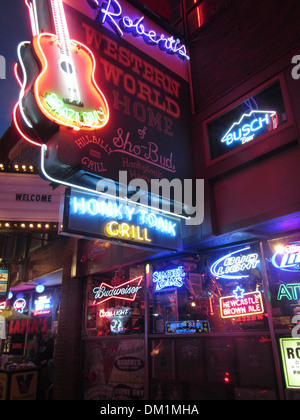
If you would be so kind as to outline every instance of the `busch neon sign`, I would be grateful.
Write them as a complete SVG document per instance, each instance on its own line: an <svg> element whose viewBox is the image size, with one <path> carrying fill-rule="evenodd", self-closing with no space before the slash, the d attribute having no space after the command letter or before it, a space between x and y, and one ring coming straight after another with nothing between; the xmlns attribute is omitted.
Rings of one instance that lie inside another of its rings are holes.
<svg viewBox="0 0 300 420"><path fill-rule="evenodd" d="M183 280L185 276L185 273L183 272L183 268L182 266L178 267L179 268L163 271L157 271L153 273L153 281L156 285L156 289L154 290L158 291L164 288L169 287L175 287L179 288L183 286Z"/></svg>
<svg viewBox="0 0 300 420"><path fill-rule="evenodd" d="M284 271L293 272L300 272L300 242L295 242L284 247L280 247L277 251L273 256L271 260L274 267Z"/></svg>
<svg viewBox="0 0 300 420"><path fill-rule="evenodd" d="M261 292L257 291L248 293L244 293L244 290L239 288L239 290L236 289L233 296L224 297L220 298L220 312L222 318L233 318L260 314L264 313L264 309Z"/></svg>
<svg viewBox="0 0 300 420"><path fill-rule="evenodd" d="M128 16L123 16L123 10L120 4L117 0L110 0L104 3L100 6L98 0L86 0L93 9L100 9L95 20L98 25L107 23L120 37L124 37L124 33L130 33L135 37L142 37L145 43L152 46L158 46L160 50L164 51L167 53L176 55L183 60L190 60L190 58L187 54L186 48L177 37L177 40L172 36L166 36L163 34L159 35L152 29L147 28L145 24L145 16L140 16L135 19Z"/></svg>
<svg viewBox="0 0 300 420"><path fill-rule="evenodd" d="M124 283L118 286L113 286L103 283L100 286L93 289L93 293L95 294L95 299L97 306L111 299L117 299L131 301L135 301L138 291L142 288L141 283L143 279L143 276L139 276L139 277Z"/></svg>
<svg viewBox="0 0 300 420"><path fill-rule="evenodd" d="M243 144L253 140L257 133L259 133L262 129L267 127L272 123L272 129L277 128L278 124L277 114L276 111L265 111L253 110L249 113L243 114L240 120L232 125L221 140L222 143L226 143L229 147L232 143L240 141ZM241 125L243 121L246 117L251 117L254 113L254 118L247 123L243 125ZM262 116L256 117L255 113L256 114L262 114Z"/></svg>
<svg viewBox="0 0 300 420"><path fill-rule="evenodd" d="M211 273L216 277L226 279L234 279L238 280L247 278L250 276L246 274L240 274L252 269L255 269L260 262L259 257L257 253L253 253L243 254L243 252L250 250L249 246L244 248L233 252L221 258L214 263L211 267ZM239 254L238 257L234 255Z"/></svg>

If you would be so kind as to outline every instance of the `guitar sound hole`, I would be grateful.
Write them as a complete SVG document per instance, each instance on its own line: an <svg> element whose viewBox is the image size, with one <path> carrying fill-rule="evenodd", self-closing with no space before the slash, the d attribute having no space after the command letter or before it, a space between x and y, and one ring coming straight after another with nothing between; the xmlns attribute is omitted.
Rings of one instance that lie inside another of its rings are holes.
<svg viewBox="0 0 300 420"><path fill-rule="evenodd" d="M68 74L72 74L73 73L73 69L70 63L64 61L62 62L61 63L61 67L64 72Z"/></svg>

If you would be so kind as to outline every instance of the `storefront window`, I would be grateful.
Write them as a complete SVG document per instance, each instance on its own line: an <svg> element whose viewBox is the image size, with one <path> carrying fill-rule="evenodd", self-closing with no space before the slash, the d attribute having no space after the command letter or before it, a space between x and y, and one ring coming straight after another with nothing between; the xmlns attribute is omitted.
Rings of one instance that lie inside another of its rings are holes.
<svg viewBox="0 0 300 420"><path fill-rule="evenodd" d="M272 309L273 321L275 329L283 329L292 330L300 320L300 236L280 238L268 241L266 245L266 259L269 281L270 296Z"/></svg>
<svg viewBox="0 0 300 420"><path fill-rule="evenodd" d="M240 331L258 329L268 329L264 298L264 292L261 275L260 266L261 257L259 252L259 248L255 243L224 250L209 254L155 264L152 267L151 279L153 312L150 327L153 334L207 334L211 332L230 331Z"/></svg>
<svg viewBox="0 0 300 420"><path fill-rule="evenodd" d="M87 278L87 284L85 326L85 334L89 336L108 336L144 333L144 313L145 309L144 300L145 289L144 266L124 268L125 269Z"/></svg>

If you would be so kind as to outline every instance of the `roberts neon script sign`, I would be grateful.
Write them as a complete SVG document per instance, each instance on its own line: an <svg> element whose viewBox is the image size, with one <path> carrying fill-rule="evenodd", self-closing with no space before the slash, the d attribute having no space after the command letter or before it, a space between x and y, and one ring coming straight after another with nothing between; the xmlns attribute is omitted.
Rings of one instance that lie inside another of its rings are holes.
<svg viewBox="0 0 300 420"><path fill-rule="evenodd" d="M93 293L95 294L95 299L97 306L111 299L118 299L130 301L135 301L138 291L142 288L141 284L143 279L143 275L134 279L124 283L118 286L113 286L103 283L100 286L93 289Z"/></svg>
<svg viewBox="0 0 300 420"><path fill-rule="evenodd" d="M229 146L233 143L237 142L241 142L243 144L253 140L256 135L259 134L262 129L270 126L270 123L272 129L277 128L278 124L277 115L276 111L264 111L254 110L249 113L244 114L239 121L234 123L226 133L221 140L222 143L226 143L227 146ZM243 125L241 124L247 116L250 121ZM254 117L251 119L249 118Z"/></svg>
<svg viewBox="0 0 300 420"><path fill-rule="evenodd" d="M142 37L145 43L152 46L157 46L161 50L169 54L173 54L184 60L190 60L190 58L187 54L186 47L182 45L179 39L174 39L173 35L168 37L163 34L158 34L152 29L147 27L145 23L145 17L143 16L131 17L123 15L123 10L120 4L117 0L110 0L99 5L99 0L87 0L88 4L94 9L100 9L96 18L96 24L109 24L114 31L121 37L123 37L125 33L130 33L135 37Z"/></svg>
<svg viewBox="0 0 300 420"><path fill-rule="evenodd" d="M246 251L250 251L250 246L238 250L226 255L215 262L211 267L211 273L216 277L226 279L234 279L239 280L248 278L249 276L246 272L257 267L260 262L259 257L257 253L248 252Z"/></svg>

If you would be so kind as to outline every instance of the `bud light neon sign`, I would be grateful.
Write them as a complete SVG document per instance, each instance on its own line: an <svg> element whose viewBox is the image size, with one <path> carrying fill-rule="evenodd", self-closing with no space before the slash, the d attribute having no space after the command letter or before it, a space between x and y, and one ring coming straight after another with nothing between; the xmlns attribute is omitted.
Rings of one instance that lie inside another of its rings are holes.
<svg viewBox="0 0 300 420"><path fill-rule="evenodd" d="M291 272L300 272L300 242L296 242L290 244L283 247L279 247L278 251L274 254L271 260L274 267L281 270Z"/></svg>
<svg viewBox="0 0 300 420"><path fill-rule="evenodd" d="M248 271L257 267L260 262L258 254L250 252L246 253L246 251L250 251L250 246L246 247L238 250L228 254L217 260L211 267L211 273L216 277L226 279L233 279L238 280L245 279L249 277Z"/></svg>

